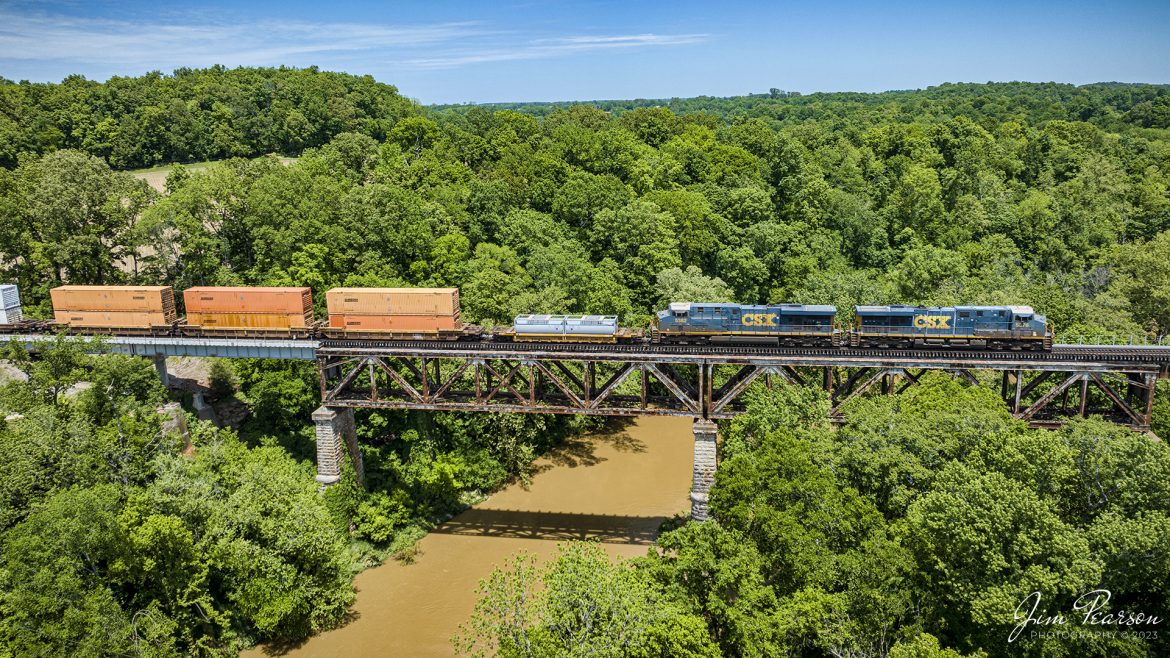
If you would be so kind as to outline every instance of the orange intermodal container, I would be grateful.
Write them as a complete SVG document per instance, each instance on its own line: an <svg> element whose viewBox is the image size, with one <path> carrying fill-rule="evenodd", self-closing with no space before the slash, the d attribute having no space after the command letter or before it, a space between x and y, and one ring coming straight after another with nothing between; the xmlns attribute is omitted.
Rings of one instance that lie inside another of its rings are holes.
<svg viewBox="0 0 1170 658"><path fill-rule="evenodd" d="M368 315L349 314L343 315L331 314L329 318L329 326L333 328L342 328L353 331L392 331L413 332L417 331L428 332L443 330L456 330L460 328L460 323L458 317L451 315Z"/></svg>
<svg viewBox="0 0 1170 658"><path fill-rule="evenodd" d="M263 313L289 315L298 314L312 321L312 289L305 287L195 287L184 291L183 296L189 324L193 324L190 319L190 314L242 314Z"/></svg>
<svg viewBox="0 0 1170 658"><path fill-rule="evenodd" d="M329 315L360 315L365 316L386 315L403 316L407 315L448 316L459 318L459 288L335 288L327 292L326 297Z"/></svg>
<svg viewBox="0 0 1170 658"><path fill-rule="evenodd" d="M68 324L74 327L144 328L159 326L168 326L174 322L173 312L170 316L161 312L111 311L68 311L56 310L53 317L57 323Z"/></svg>
<svg viewBox="0 0 1170 658"><path fill-rule="evenodd" d="M198 326L212 328L251 328L264 329L305 328L311 325L311 314L308 321L305 314L301 313L286 314L280 313L189 313L187 315L187 327L193 327Z"/></svg>
<svg viewBox="0 0 1170 658"><path fill-rule="evenodd" d="M173 290L168 286L81 286L71 285L54 288L50 290L54 311L81 311L131 313L157 313L166 316L163 324L175 321L176 315Z"/></svg>

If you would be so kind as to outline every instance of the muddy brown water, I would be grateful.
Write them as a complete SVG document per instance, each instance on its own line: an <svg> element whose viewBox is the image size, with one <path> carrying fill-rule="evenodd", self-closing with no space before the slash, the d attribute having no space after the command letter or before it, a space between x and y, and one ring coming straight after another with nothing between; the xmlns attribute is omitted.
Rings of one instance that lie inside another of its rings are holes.
<svg viewBox="0 0 1170 658"><path fill-rule="evenodd" d="M690 418L641 417L617 432L583 437L538 460L530 486L514 485L440 526L421 541L413 565L392 561L356 576L357 598L347 625L311 638L300 646L286 650L263 647L242 654L254 658L278 655L294 657L407 656L452 656L450 638L469 617L475 605L477 582L519 550L531 552L543 561L555 555L557 543L572 539L599 540L613 558L644 555L663 519L688 509L693 447Z"/></svg>

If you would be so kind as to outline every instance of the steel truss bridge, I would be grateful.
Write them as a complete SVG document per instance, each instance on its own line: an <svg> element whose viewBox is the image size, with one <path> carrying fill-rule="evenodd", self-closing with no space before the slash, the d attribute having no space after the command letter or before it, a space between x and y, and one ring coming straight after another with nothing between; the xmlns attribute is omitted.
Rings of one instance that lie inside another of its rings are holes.
<svg viewBox="0 0 1170 658"><path fill-rule="evenodd" d="M557 413L617 416L672 415L714 420L732 417L744 409L744 393L754 386L772 387L776 382L818 386L831 394L831 418L841 420L844 406L867 392L896 393L915 385L925 373L938 370L976 385L995 386L1015 417L1038 427L1056 427L1069 417L1096 415L1148 432L1156 380L1170 373L1170 347L1057 346L1052 352L998 352L955 350L867 350L619 345L504 344L412 342L323 341L316 350L323 403L330 407Z"/></svg>
<svg viewBox="0 0 1170 658"><path fill-rule="evenodd" d="M995 387L1014 416L1035 426L1053 427L1070 417L1096 415L1142 430L1149 430L1156 379L1170 377L1170 347L1144 346L1058 345L1050 352L983 351L954 349L920 350L860 350L758 347L507 343L327 341L172 337L109 337L102 340L101 350L163 359L172 356L317 360L323 404L328 407L555 413L627 416L648 414L686 416L711 420L729 418L743 410L746 390L779 382L818 386L831 395L833 419L841 419L844 405L866 393L897 393L915 385L926 372L941 371L976 385ZM0 335L0 344L14 339L32 351L55 335Z"/></svg>
<svg viewBox="0 0 1170 658"><path fill-rule="evenodd" d="M717 428L714 422L743 412L746 392L780 382L822 387L832 400L830 418L841 422L845 405L867 393L894 394L913 386L927 373L938 370L978 386L994 386L1015 417L1037 427L1057 427L1071 417L1098 415L1149 433L1157 379L1170 377L1170 347L1058 345L1050 352L1030 352L959 350L885 350L699 346L268 340L263 339L111 337L86 349L152 357L164 383L168 380L167 356L316 360L323 405L313 413L316 435L318 481L323 487L339 481L347 457L359 480L364 476L353 411L360 408L584 414L614 416L669 415L693 417L694 451L691 516L699 521L709 518L708 495L717 465ZM57 336L24 334L0 337L0 342L14 341L34 351Z"/></svg>

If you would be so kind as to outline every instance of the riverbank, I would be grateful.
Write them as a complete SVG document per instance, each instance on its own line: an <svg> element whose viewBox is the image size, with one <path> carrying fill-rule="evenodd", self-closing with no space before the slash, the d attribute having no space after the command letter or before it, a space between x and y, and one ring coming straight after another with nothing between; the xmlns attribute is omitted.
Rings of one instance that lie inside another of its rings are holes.
<svg viewBox="0 0 1170 658"><path fill-rule="evenodd" d="M554 554L558 540L589 539L601 542L612 557L626 558L645 554L663 520L688 509L692 459L690 418L640 417L619 431L576 438L537 461L530 486L515 484L441 525L420 541L414 563L389 562L359 574L354 580L358 595L347 625L316 636L295 647L260 647L242 655L252 657L281 655L300 658L340 656L451 656L450 638L469 617L475 604L477 583L512 554L523 549L545 560Z"/></svg>

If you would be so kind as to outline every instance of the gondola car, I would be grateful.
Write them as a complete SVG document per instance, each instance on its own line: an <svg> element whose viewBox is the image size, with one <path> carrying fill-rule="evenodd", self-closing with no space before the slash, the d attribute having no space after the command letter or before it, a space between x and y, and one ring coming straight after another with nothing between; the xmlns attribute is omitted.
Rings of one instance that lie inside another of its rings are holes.
<svg viewBox="0 0 1170 658"><path fill-rule="evenodd" d="M682 303L670 303L668 309L656 313L651 330L651 340L655 343L694 344L750 344L792 346L831 347L837 344L840 333L835 324L836 306L826 305L781 304L769 305L745 305L725 303Z"/></svg>
<svg viewBox="0 0 1170 658"><path fill-rule="evenodd" d="M1052 347L1052 330L1045 317L1027 306L974 306L934 307L894 305L890 306L855 306L855 323L849 334L849 346L854 347L907 348L933 346L981 346L990 349L1014 349L1047 350Z"/></svg>
<svg viewBox="0 0 1170 658"><path fill-rule="evenodd" d="M637 342L643 339L643 331L618 327L618 318L614 316L590 315L545 315L523 314L515 316L513 326L499 329L494 332L495 340L503 342L558 342L581 343L628 343Z"/></svg>

